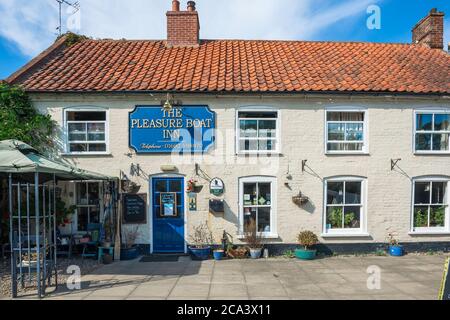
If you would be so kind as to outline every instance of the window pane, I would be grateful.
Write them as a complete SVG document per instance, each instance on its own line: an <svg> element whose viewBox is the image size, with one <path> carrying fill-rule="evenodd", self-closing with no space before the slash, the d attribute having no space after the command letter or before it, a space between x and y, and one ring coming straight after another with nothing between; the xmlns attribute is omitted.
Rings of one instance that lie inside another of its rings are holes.
<svg viewBox="0 0 450 320"><path fill-rule="evenodd" d="M244 183L244 192L243 197L244 205L257 205L257 192L256 188L257 184L255 183Z"/></svg>
<svg viewBox="0 0 450 320"><path fill-rule="evenodd" d="M432 126L432 114L417 114L416 119L416 130L421 131L429 131L433 129Z"/></svg>
<svg viewBox="0 0 450 320"><path fill-rule="evenodd" d="M449 149L449 134L434 134L433 137L433 150L440 151L448 151Z"/></svg>
<svg viewBox="0 0 450 320"><path fill-rule="evenodd" d="M258 208L258 232L271 232L270 221L270 217L271 209L269 208Z"/></svg>
<svg viewBox="0 0 450 320"><path fill-rule="evenodd" d="M423 227L428 227L428 207L426 206L415 206L414 209L414 227L418 228Z"/></svg>
<svg viewBox="0 0 450 320"><path fill-rule="evenodd" d="M434 130L437 131L450 131L450 114L435 114L435 125Z"/></svg>
<svg viewBox="0 0 450 320"><path fill-rule="evenodd" d="M88 145L86 144L77 144L71 143L69 147L70 152L86 152L88 148Z"/></svg>
<svg viewBox="0 0 450 320"><path fill-rule="evenodd" d="M342 229L343 227L343 208L341 207L327 207L327 220L326 224L328 229Z"/></svg>
<svg viewBox="0 0 450 320"><path fill-rule="evenodd" d="M328 182L327 185L327 204L342 204L343 202L343 193L344 183L342 182Z"/></svg>
<svg viewBox="0 0 450 320"><path fill-rule="evenodd" d="M90 212L89 219L90 217L89 223L99 223L100 221L100 211L98 207L89 207Z"/></svg>
<svg viewBox="0 0 450 320"><path fill-rule="evenodd" d="M182 192L182 182L180 181L172 180L170 181L169 182L169 191L172 192Z"/></svg>
<svg viewBox="0 0 450 320"><path fill-rule="evenodd" d="M166 181L161 180L157 180L155 184L156 193L157 192L168 192L167 187Z"/></svg>
<svg viewBox="0 0 450 320"><path fill-rule="evenodd" d="M251 220L256 221L256 217L257 209L255 208L244 208L244 232L249 232L248 227Z"/></svg>
<svg viewBox="0 0 450 320"><path fill-rule="evenodd" d="M414 203L417 204L429 204L430 202L430 183L428 182L416 182L415 185L415 198Z"/></svg>
<svg viewBox="0 0 450 320"><path fill-rule="evenodd" d="M346 182L345 189L345 203L348 204L361 204L361 182Z"/></svg>
<svg viewBox="0 0 450 320"><path fill-rule="evenodd" d="M360 207L356 207L346 206L344 209L344 228L360 228L360 212L361 208Z"/></svg>
<svg viewBox="0 0 450 320"><path fill-rule="evenodd" d="M68 125L69 137L69 141L86 141L86 124L80 123L71 123Z"/></svg>
<svg viewBox="0 0 450 320"><path fill-rule="evenodd" d="M258 198L259 196L258 203L260 205L270 205L271 203L271 184L269 183L259 183L258 186Z"/></svg>
<svg viewBox="0 0 450 320"><path fill-rule="evenodd" d="M247 151L257 151L259 146L259 140L240 140L240 150Z"/></svg>
<svg viewBox="0 0 450 320"><path fill-rule="evenodd" d="M89 203L90 205L94 205L99 204L99 183L88 183L88 190L89 194L88 195L89 199Z"/></svg>
<svg viewBox="0 0 450 320"><path fill-rule="evenodd" d="M103 123L99 124L95 123L94 124L90 123L87 125L88 133L88 141L104 141L105 139L105 124Z"/></svg>
<svg viewBox="0 0 450 320"><path fill-rule="evenodd" d="M431 134L417 134L416 137L416 150L423 151L431 150Z"/></svg>
<svg viewBox="0 0 450 320"><path fill-rule="evenodd" d="M89 208L87 207L78 207L77 210L77 215L78 231L87 231L88 217L88 212Z"/></svg>
<svg viewBox="0 0 450 320"><path fill-rule="evenodd" d="M259 150L264 151L272 151L276 150L276 140L259 140Z"/></svg>
<svg viewBox="0 0 450 320"><path fill-rule="evenodd" d="M105 152L106 150L106 144L89 144L89 146L88 150L91 152Z"/></svg>
<svg viewBox="0 0 450 320"><path fill-rule="evenodd" d="M331 141L344 141L345 137L345 124L335 124L332 123L328 124L328 140Z"/></svg>
<svg viewBox="0 0 450 320"><path fill-rule="evenodd" d="M276 137L276 120L259 120L259 137L268 138L272 138Z"/></svg>
<svg viewBox="0 0 450 320"><path fill-rule="evenodd" d="M88 205L88 195L87 184L85 183L76 183L77 205Z"/></svg>
<svg viewBox="0 0 450 320"><path fill-rule="evenodd" d="M67 112L67 121L106 121L106 112L104 111L97 112L83 111L78 111L74 112Z"/></svg>
<svg viewBox="0 0 450 320"><path fill-rule="evenodd" d="M445 215L446 207L444 206L431 206L430 209L430 227L444 227L445 225Z"/></svg>
<svg viewBox="0 0 450 320"><path fill-rule="evenodd" d="M352 124L348 123L346 129L346 140L349 141L363 141L364 137L363 124Z"/></svg>
<svg viewBox="0 0 450 320"><path fill-rule="evenodd" d="M364 112L327 112L327 121L364 121Z"/></svg>
<svg viewBox="0 0 450 320"><path fill-rule="evenodd" d="M328 151L362 151L363 149L363 143L328 143Z"/></svg>
<svg viewBox="0 0 450 320"><path fill-rule="evenodd" d="M447 203L446 198L447 182L433 182L432 185L432 203L435 204L445 204Z"/></svg>
<svg viewBox="0 0 450 320"><path fill-rule="evenodd" d="M240 123L240 136L243 137L257 137L257 120L241 120Z"/></svg>

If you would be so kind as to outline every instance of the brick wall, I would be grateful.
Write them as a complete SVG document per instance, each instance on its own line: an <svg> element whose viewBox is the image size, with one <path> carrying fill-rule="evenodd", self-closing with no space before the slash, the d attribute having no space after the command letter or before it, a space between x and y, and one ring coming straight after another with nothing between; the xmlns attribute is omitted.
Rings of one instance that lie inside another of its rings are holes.
<svg viewBox="0 0 450 320"><path fill-rule="evenodd" d="M413 43L425 44L434 49L443 49L444 43L444 38L443 40L444 32L444 12L439 12L435 9L430 11L429 15L424 18L414 27L413 32Z"/></svg>
<svg viewBox="0 0 450 320"><path fill-rule="evenodd" d="M199 45L199 32L200 28L198 14L196 11L168 11L167 14L167 46L172 47L183 46L194 47Z"/></svg>

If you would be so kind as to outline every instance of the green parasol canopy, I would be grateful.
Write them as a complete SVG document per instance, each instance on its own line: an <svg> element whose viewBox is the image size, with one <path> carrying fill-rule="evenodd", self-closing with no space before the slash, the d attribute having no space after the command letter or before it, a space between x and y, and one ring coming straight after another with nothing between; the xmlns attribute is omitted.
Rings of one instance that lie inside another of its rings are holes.
<svg viewBox="0 0 450 320"><path fill-rule="evenodd" d="M17 140L5 140L0 142L0 173L7 174L11 173L15 174L19 174L24 176L31 175L37 172L47 175L55 175L58 180L113 180L118 178L103 175L81 169L53 160L49 159L27 144Z"/></svg>

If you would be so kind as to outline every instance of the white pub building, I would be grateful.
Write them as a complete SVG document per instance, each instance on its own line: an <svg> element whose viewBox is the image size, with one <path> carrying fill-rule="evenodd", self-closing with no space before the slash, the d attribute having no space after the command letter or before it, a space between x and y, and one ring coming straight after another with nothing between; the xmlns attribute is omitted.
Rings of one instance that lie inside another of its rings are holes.
<svg viewBox="0 0 450 320"><path fill-rule="evenodd" d="M412 44L381 43L231 40L204 40L200 38L200 19L193 0L185 10L180 9L180 1L173 1L171 11L167 11L167 40L95 40L67 33L40 55L7 79L8 83L22 86L30 95L35 106L43 113L50 114L58 126L56 144L62 159L85 169L120 178L133 187L145 206L133 216L122 213L123 230L138 228L138 243L148 252L186 252L193 228L206 222L218 245L225 230L239 244L247 222L252 218L270 250L279 252L293 246L300 231L311 230L320 237L320 250L346 252L375 251L391 232L409 250L446 249L450 244L449 182L450 178L450 56L443 48L444 14L434 9L414 27ZM90 181L62 183L63 193L69 203L78 207L69 224L60 230L64 233L84 233L88 224L102 220L101 183Z"/></svg>

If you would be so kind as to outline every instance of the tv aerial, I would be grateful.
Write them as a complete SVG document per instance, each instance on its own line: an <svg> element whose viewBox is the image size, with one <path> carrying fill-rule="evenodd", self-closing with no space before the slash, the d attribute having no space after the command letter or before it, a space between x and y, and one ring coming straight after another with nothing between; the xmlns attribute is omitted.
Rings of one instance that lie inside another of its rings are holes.
<svg viewBox="0 0 450 320"><path fill-rule="evenodd" d="M62 6L65 5L74 9L74 10L72 13L72 15L79 11L80 9L80 4L78 1L74 2L70 2L65 0L56 0L57 3L58 1L59 9L59 25L56 29L58 30L58 33L61 37L62 33Z"/></svg>

